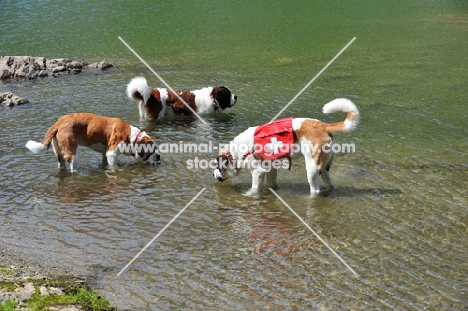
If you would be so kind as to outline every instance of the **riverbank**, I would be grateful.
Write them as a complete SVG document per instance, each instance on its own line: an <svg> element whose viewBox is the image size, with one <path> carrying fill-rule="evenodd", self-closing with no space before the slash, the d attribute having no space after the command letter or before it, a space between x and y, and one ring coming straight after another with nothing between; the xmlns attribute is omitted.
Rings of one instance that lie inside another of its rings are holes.
<svg viewBox="0 0 468 311"><path fill-rule="evenodd" d="M6 80L15 78L29 80L49 76L57 77L64 74L73 74L73 75L81 73L83 69L104 71L114 67L113 65L105 61L91 63L64 58L52 59L48 59L45 57L17 56L0 56L0 80Z"/></svg>
<svg viewBox="0 0 468 311"><path fill-rule="evenodd" d="M88 279L86 276L78 275L49 263L41 262L37 259L21 255L7 249L4 245L0 244L0 311L19 310L31 310L70 311L90 310L109 311L117 311L116 307L111 306L109 302L98 293L91 289L88 285Z"/></svg>

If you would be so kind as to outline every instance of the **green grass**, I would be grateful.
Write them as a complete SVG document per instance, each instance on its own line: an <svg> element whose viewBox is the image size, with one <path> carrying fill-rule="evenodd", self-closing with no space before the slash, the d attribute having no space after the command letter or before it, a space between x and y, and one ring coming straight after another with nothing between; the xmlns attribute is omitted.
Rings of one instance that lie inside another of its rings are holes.
<svg viewBox="0 0 468 311"><path fill-rule="evenodd" d="M25 283L32 282L35 284L36 290L35 294L30 299L26 301L26 308L31 311L44 311L53 306L76 305L81 305L85 310L102 311L117 311L116 307L111 306L111 304L98 293L90 289L84 285L80 285L74 284L69 281L55 281L33 280L26 280L21 283L7 284L7 282L0 283L0 288L6 288L10 291L15 288L21 286ZM63 289L64 295L57 295L41 296L38 287L42 285L48 287L58 287ZM10 300L0 305L0 311L6 311L15 310L16 305L14 301Z"/></svg>
<svg viewBox="0 0 468 311"><path fill-rule="evenodd" d="M15 310L16 304L13 300L10 300L3 304L0 304L0 311L11 311Z"/></svg>
<svg viewBox="0 0 468 311"><path fill-rule="evenodd" d="M0 268L0 274L10 276L8 275L13 275L13 270L9 268L1 267Z"/></svg>

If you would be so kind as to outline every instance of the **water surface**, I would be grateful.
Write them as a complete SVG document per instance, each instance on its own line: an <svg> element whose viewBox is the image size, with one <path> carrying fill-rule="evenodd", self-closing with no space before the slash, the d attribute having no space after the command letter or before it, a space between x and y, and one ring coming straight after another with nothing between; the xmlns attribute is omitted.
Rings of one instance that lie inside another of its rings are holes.
<svg viewBox="0 0 468 311"><path fill-rule="evenodd" d="M4 1L0 15L0 55L25 55L112 62L118 68L105 73L85 72L81 75L21 82L11 81L0 83L0 91L12 91L33 103L0 112L0 240L12 249L93 277L93 286L122 309L153 310L332 309L463 310L468 305L467 256L467 111L466 106L468 55L468 7L464 2L449 1L408 3L404 1L375 1L332 3L317 1L278 2L208 1L194 4L114 1L111 5L90 1L31 2L27 1ZM120 117L148 132L158 143L226 143L245 128L271 120L353 36L356 40L283 114L341 121L342 115L324 116L320 108L335 97L347 97L354 101L361 111L361 124L356 132L337 135L338 142L356 144L356 153L337 156L331 175L337 187L331 194L309 197L303 160L294 162L292 170L279 172L277 193L350 264L359 276L355 277L303 226L276 197L267 190L257 197L245 196L250 184L249 172L222 184L214 180L210 169L187 169L187 161L196 158L210 160L215 153L164 154L161 166L142 165L122 156L117 172L109 175L100 163L100 156L90 150L80 149L81 170L78 174L57 171L53 154L31 155L23 145L30 139L41 140L48 127L62 114L81 111ZM145 75L152 86L163 85L117 38L121 35L172 87L194 89L209 85L227 85L240 97L237 105L226 114L206 116L207 126L195 118L180 117L151 124L139 119L137 105L125 96L125 85L136 75ZM204 187L206 191L120 276L116 274Z"/></svg>

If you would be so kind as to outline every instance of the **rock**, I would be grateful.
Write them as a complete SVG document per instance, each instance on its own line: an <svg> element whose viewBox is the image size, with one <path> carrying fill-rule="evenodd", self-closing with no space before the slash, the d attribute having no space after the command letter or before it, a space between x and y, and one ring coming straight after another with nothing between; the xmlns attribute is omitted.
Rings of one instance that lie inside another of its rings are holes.
<svg viewBox="0 0 468 311"><path fill-rule="evenodd" d="M41 297L42 296L48 296L50 295L46 287L45 286L41 286L39 289Z"/></svg>
<svg viewBox="0 0 468 311"><path fill-rule="evenodd" d="M15 293L18 300L23 301L31 298L32 296L35 292L35 288L33 283L27 283L23 288L19 288L15 289Z"/></svg>
<svg viewBox="0 0 468 311"><path fill-rule="evenodd" d="M56 67L52 69L52 73L56 73L60 72L65 71L67 70L65 66L56 66Z"/></svg>
<svg viewBox="0 0 468 311"><path fill-rule="evenodd" d="M0 93L0 104L1 106L10 107L17 105L20 105L25 104L30 102L26 99L22 98L18 96L13 93L9 92L3 92L5 93Z"/></svg>
<svg viewBox="0 0 468 311"><path fill-rule="evenodd" d="M61 289L53 287L50 287L48 290L49 294L64 295L63 291Z"/></svg>
<svg viewBox="0 0 468 311"><path fill-rule="evenodd" d="M87 68L92 69L102 70L106 70L112 68L113 66L113 65L108 63L105 61L100 61L102 62L98 62L87 65Z"/></svg>
<svg viewBox="0 0 468 311"><path fill-rule="evenodd" d="M78 61L65 58L51 59L47 59L44 57L16 56L0 56L0 79L3 80L14 78L25 79L34 79L47 76L51 74L56 78L60 72L60 74L68 73L69 74L79 74L83 68L85 68L103 71L113 67L113 65L105 61L89 64L85 62Z"/></svg>

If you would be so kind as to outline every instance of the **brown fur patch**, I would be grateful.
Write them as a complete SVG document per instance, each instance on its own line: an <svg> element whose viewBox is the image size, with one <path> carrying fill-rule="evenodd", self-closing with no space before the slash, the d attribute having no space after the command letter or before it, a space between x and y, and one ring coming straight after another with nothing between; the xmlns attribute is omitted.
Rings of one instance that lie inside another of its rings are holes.
<svg viewBox="0 0 468 311"><path fill-rule="evenodd" d="M316 120L308 119L304 121L299 129L295 131L296 136L299 142L303 139L305 139L311 142L316 151L312 156L316 164L320 165L321 169L327 169L325 166L329 167L331 165L331 161L332 153L327 153L321 152L323 145L331 142L332 138L331 134L334 132L341 131L344 126L343 122L329 124Z"/></svg>
<svg viewBox="0 0 468 311"><path fill-rule="evenodd" d="M175 114L193 115L192 111L175 95L173 91L168 90L168 98L166 104L170 106ZM197 109L195 102L195 94L190 91L184 91L174 90L196 113Z"/></svg>
<svg viewBox="0 0 468 311"><path fill-rule="evenodd" d="M158 89L154 88L155 89L150 89L150 96L145 106L149 121L153 121L157 119L159 114L163 108L163 105L162 105L160 93Z"/></svg>
<svg viewBox="0 0 468 311"><path fill-rule="evenodd" d="M128 143L130 142L131 129L130 124L118 118L113 118L100 116L90 113L73 113L59 118L57 122L49 128L42 143L49 148L53 138L56 137L58 147L61 154L66 161L70 162L76 154L78 145L89 146L99 143L107 147L108 150L114 150L121 141Z"/></svg>

